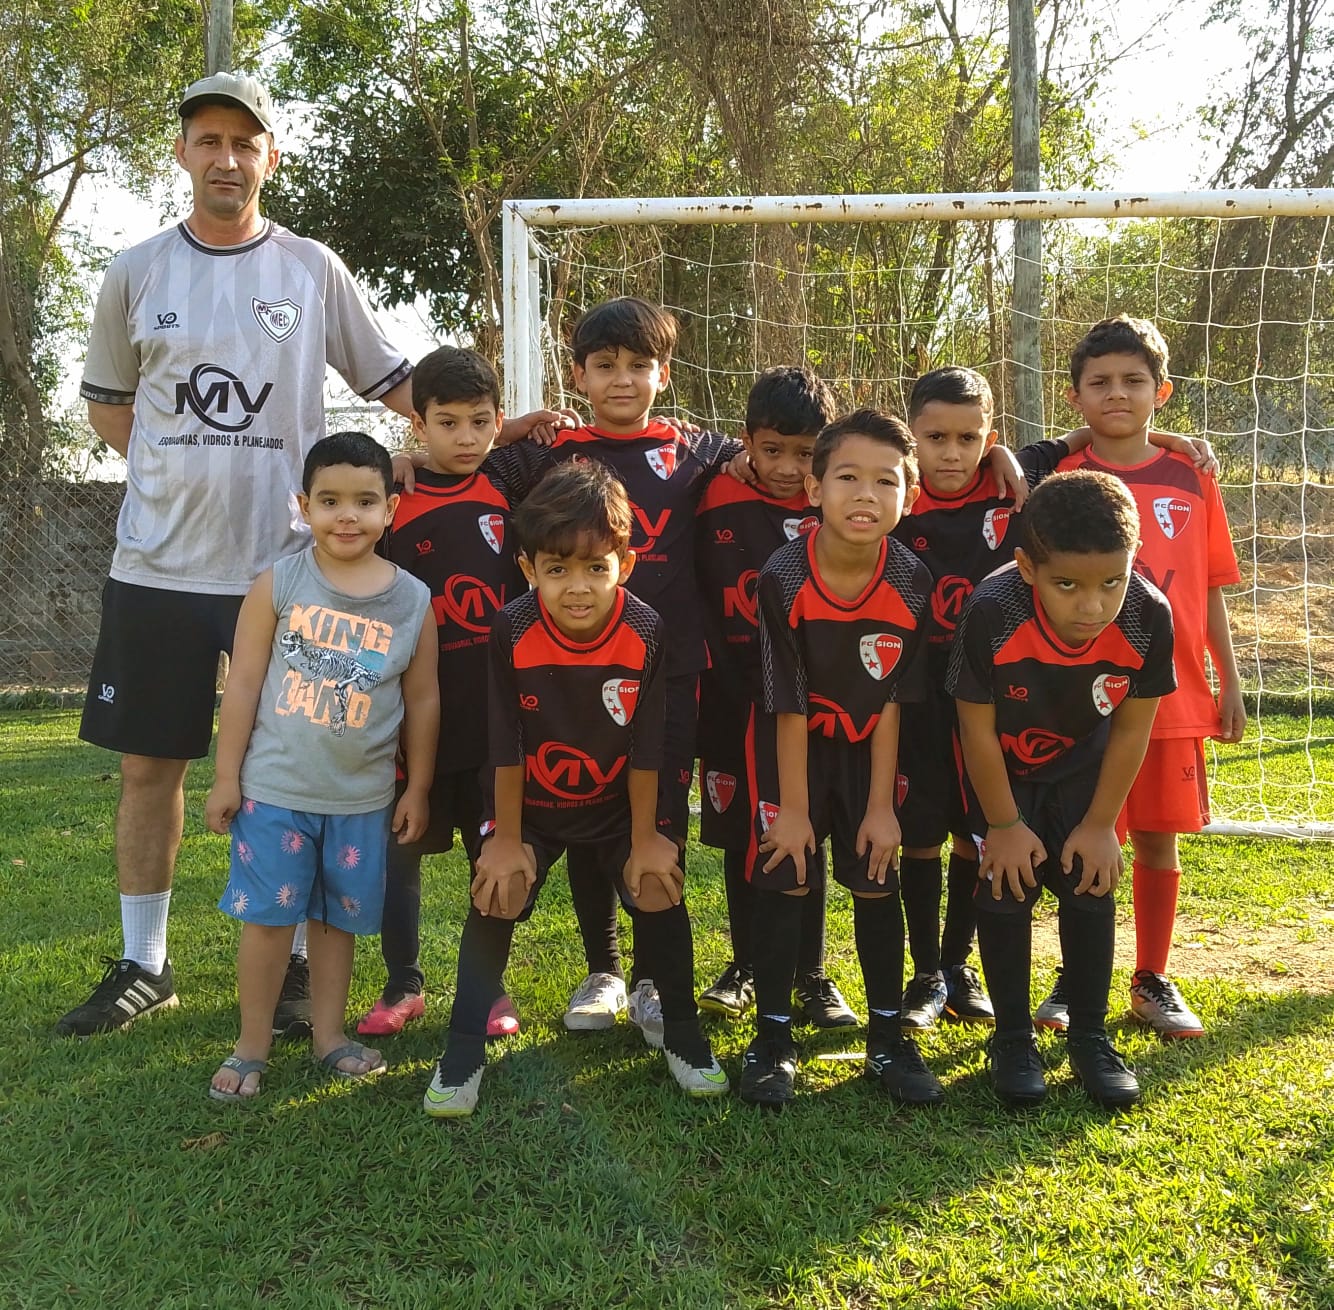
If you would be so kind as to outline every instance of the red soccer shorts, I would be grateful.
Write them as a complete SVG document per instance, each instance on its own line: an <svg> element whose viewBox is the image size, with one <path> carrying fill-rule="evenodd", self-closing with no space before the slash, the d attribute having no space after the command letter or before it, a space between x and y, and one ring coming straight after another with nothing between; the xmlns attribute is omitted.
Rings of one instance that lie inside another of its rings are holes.
<svg viewBox="0 0 1334 1310"><path fill-rule="evenodd" d="M1202 742L1195 738L1153 738L1150 742L1143 764L1131 788L1118 826L1130 831L1188 833L1199 832L1210 820L1208 789Z"/></svg>

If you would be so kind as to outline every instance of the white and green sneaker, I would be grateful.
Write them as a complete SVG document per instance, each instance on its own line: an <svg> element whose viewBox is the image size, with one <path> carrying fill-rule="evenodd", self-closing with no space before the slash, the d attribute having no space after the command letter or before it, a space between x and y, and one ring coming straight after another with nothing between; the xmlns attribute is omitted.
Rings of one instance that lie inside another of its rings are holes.
<svg viewBox="0 0 1334 1310"><path fill-rule="evenodd" d="M676 1082L689 1098L700 1099L724 1096L730 1090L730 1082L726 1073L710 1052L707 1065L697 1065L664 1047L664 1054L668 1068Z"/></svg>
<svg viewBox="0 0 1334 1310"><path fill-rule="evenodd" d="M460 1118L470 1116L476 1107L480 1085L486 1065L479 1065L470 1073L461 1075L447 1068L447 1056L442 1056L437 1063L432 1079L423 1097L423 1110L429 1116L439 1118Z"/></svg>

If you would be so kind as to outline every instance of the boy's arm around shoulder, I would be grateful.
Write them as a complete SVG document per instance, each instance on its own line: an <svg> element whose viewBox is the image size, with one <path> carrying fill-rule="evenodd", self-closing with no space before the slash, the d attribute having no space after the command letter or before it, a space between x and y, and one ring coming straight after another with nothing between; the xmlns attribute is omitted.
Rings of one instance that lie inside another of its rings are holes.
<svg viewBox="0 0 1334 1310"><path fill-rule="evenodd" d="M1221 469L1210 443L1202 438L1191 438L1151 428L1148 434L1148 440L1153 446L1186 456L1203 475L1216 478ZM1094 440L1091 428L1084 426L1067 432L1062 439L1066 444L1070 453L1077 453L1088 447Z"/></svg>
<svg viewBox="0 0 1334 1310"><path fill-rule="evenodd" d="M433 611L427 606L412 658L402 676L403 725L401 734L406 782L404 792L395 809L391 825L401 844L418 840L426 830L429 817L429 793L433 775L440 722L439 686L437 677L438 635Z"/></svg>
<svg viewBox="0 0 1334 1310"><path fill-rule="evenodd" d="M239 775L253 727L271 655L277 620L273 602L273 571L269 568L257 578L240 607L220 712L215 763L215 780L204 807L207 826L216 833L225 833L241 802Z"/></svg>

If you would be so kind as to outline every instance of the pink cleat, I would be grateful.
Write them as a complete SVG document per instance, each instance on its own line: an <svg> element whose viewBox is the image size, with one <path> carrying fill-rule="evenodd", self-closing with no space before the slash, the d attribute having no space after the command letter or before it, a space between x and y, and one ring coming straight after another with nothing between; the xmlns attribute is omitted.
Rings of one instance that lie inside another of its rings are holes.
<svg viewBox="0 0 1334 1310"><path fill-rule="evenodd" d="M385 1036L399 1033L407 1023L424 1015L424 997L420 994L407 993L392 1004L388 1004L383 997L379 998L369 1012L358 1021L357 1032L361 1035Z"/></svg>
<svg viewBox="0 0 1334 1310"><path fill-rule="evenodd" d="M488 1016L486 1035L488 1039L517 1035L520 1030L520 1020L509 996L503 994L493 1005Z"/></svg>

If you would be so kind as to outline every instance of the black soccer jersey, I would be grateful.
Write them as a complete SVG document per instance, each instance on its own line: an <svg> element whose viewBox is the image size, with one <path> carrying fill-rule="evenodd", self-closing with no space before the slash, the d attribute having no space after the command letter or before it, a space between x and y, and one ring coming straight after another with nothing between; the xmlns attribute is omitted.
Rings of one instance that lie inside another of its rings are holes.
<svg viewBox="0 0 1334 1310"><path fill-rule="evenodd" d="M869 738L886 703L921 700L925 694L925 621L931 594L930 573L904 546L888 537L882 544L878 568L861 596L844 600L827 588L820 577L815 553L818 530L782 546L763 567L758 584L764 709L768 712L806 714L810 731L837 740L860 742Z"/></svg>
<svg viewBox="0 0 1334 1310"><path fill-rule="evenodd" d="M549 453L554 460L591 458L607 466L624 485L633 508L634 522L631 545L638 558L630 584L634 594L659 612L670 634L667 653L668 671L674 675L695 673L705 664L704 639L694 578L694 512L710 476L742 449L741 443L712 432L688 434L656 419L641 433L627 436L609 435L592 426L561 432Z"/></svg>
<svg viewBox="0 0 1334 1310"><path fill-rule="evenodd" d="M436 773L478 768L487 760L486 648L493 616L501 607L527 591L509 528L511 485L505 474L506 460L489 458L470 475L439 474L423 468L417 472L414 492L402 495L386 540L387 558L428 584L439 635L438 671L441 715Z"/></svg>
<svg viewBox="0 0 1334 1310"><path fill-rule="evenodd" d="M647 605L620 588L610 623L595 641L578 644L560 633L534 590L504 607L494 620L490 641L490 764L495 767L525 766L524 826L557 846L627 835L631 827L628 796L628 769L657 770L662 766L665 706L661 618Z"/></svg>
<svg viewBox="0 0 1334 1310"><path fill-rule="evenodd" d="M758 573L774 552L786 543L814 530L821 520L804 493L785 500L774 499L759 489L720 474L707 487L696 513L695 560L711 673L725 681L736 693L758 697L760 661L758 603Z"/></svg>
<svg viewBox="0 0 1334 1310"><path fill-rule="evenodd" d="M1165 695L1174 689L1172 609L1160 592L1137 574L1132 573L1125 600L1115 621L1082 647L1069 647L1054 633L1035 593L1012 564L977 585L961 622L951 656L946 688L959 700L995 706L996 730L1011 777L1047 781L1065 776L1095 760L1104 747L1111 713L1128 697L1148 699Z"/></svg>

